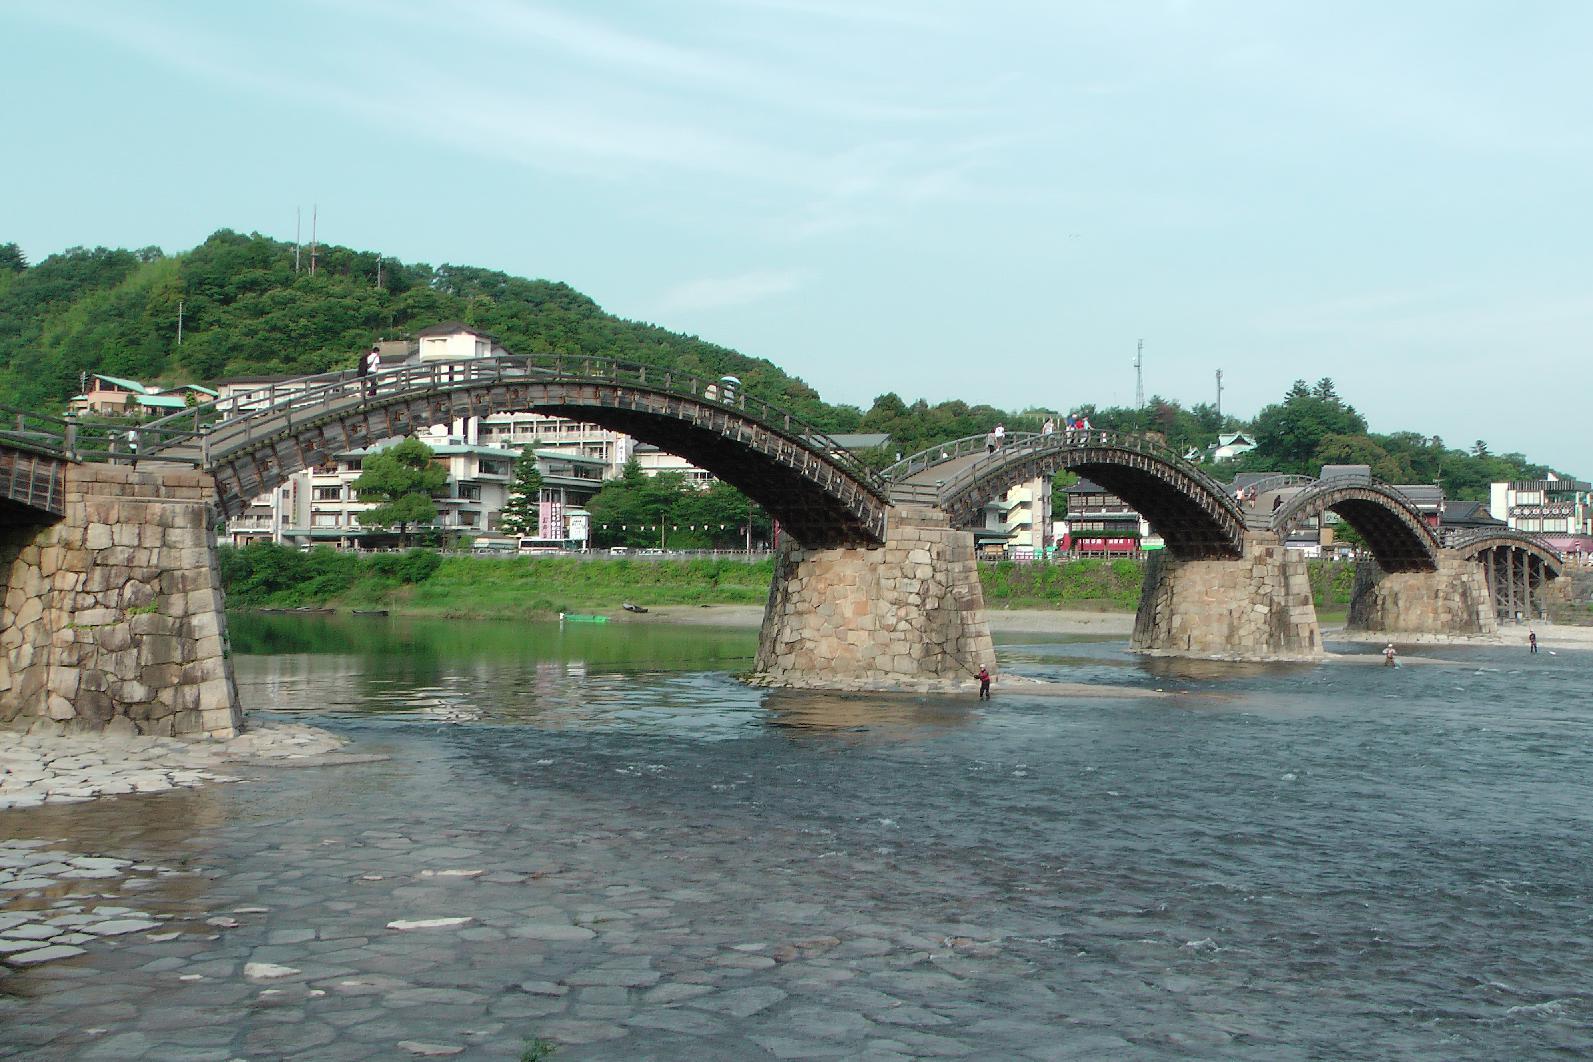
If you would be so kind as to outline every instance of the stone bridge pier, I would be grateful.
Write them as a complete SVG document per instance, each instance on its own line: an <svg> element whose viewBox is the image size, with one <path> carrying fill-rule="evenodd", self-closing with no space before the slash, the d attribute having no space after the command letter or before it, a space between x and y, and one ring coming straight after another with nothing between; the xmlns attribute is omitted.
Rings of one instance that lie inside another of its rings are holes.
<svg viewBox="0 0 1593 1062"><path fill-rule="evenodd" d="M1181 559L1163 550L1149 560L1130 647L1146 654L1245 660L1312 660L1322 656L1321 638L1305 559L1285 547L1277 534L1249 530L1244 537L1241 558Z"/></svg>
<svg viewBox="0 0 1593 1062"><path fill-rule="evenodd" d="M1372 558L1359 561L1347 619L1347 629L1405 635L1465 636L1497 634L1498 623L1484 568L1473 560L1441 551L1436 571L1385 572Z"/></svg>
<svg viewBox="0 0 1593 1062"><path fill-rule="evenodd" d="M969 679L983 665L995 671L995 658L976 567L972 532L952 528L946 514L926 507L895 505L889 512L884 545L805 549L792 543L779 555L761 632L753 683L768 686L849 690L936 691Z"/></svg>
<svg viewBox="0 0 1593 1062"><path fill-rule="evenodd" d="M235 734L243 726L229 654L211 514L216 487L208 474L192 471L75 464L66 467L64 517L52 522L41 512L33 523L8 511L11 522L0 528L0 727L124 732L171 736Z"/></svg>

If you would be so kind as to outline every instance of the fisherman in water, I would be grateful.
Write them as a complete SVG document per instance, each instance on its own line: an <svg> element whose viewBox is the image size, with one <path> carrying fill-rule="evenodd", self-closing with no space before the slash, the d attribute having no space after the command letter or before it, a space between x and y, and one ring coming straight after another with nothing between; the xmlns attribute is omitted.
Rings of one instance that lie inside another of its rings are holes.
<svg viewBox="0 0 1593 1062"><path fill-rule="evenodd" d="M1385 660L1385 666L1394 667L1398 666L1396 660L1397 652L1393 644L1389 643L1383 651L1383 655Z"/></svg>

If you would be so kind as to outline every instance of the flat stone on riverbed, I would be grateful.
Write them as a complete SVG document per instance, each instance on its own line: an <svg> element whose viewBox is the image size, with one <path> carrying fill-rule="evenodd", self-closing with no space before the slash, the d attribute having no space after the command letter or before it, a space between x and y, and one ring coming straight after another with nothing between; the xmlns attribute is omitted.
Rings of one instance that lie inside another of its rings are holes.
<svg viewBox="0 0 1593 1062"><path fill-rule="evenodd" d="M464 1050L464 1046L431 1043L409 1040L398 1041L396 1046L414 1055L425 1057L447 1057L459 1054Z"/></svg>
<svg viewBox="0 0 1593 1062"><path fill-rule="evenodd" d="M49 945L42 947L9 955L4 961L12 965L28 965L68 958L85 954L84 948L65 945Z"/></svg>
<svg viewBox="0 0 1593 1062"><path fill-rule="evenodd" d="M710 998L693 1001L693 1006L739 1018L749 1017L787 998L786 991L770 986L726 990Z"/></svg>
<svg viewBox="0 0 1593 1062"><path fill-rule="evenodd" d="M388 923L386 928L401 931L409 931L436 928L445 928L462 925L472 922L473 918L469 916L459 916L457 917L440 917L427 919L405 920L395 920Z"/></svg>
<svg viewBox="0 0 1593 1062"><path fill-rule="evenodd" d="M582 941L589 940L596 936L594 931L583 927L566 924L552 923L532 923L513 928L509 932L511 936L546 941Z"/></svg>
<svg viewBox="0 0 1593 1062"><path fill-rule="evenodd" d="M300 972L298 969L279 964L262 962L251 962L244 965L244 976L249 979L264 980L274 979L296 975Z"/></svg>
<svg viewBox="0 0 1593 1062"><path fill-rule="evenodd" d="M155 921L143 919L115 919L109 921L84 927L84 931L99 936L117 936L160 927L161 923Z"/></svg>

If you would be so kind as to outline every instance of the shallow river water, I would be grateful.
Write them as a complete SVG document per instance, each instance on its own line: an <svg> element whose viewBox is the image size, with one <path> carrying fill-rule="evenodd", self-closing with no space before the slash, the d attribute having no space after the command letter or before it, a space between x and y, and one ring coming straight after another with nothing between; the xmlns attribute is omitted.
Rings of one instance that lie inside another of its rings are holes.
<svg viewBox="0 0 1593 1062"><path fill-rule="evenodd" d="M387 761L331 768L247 770L241 784L0 814L0 838L45 839L66 851L123 857L171 871L127 886L127 905L168 918L174 938L101 941L87 955L0 979L0 1056L35 1058L402 1058L447 1048L455 1058L517 1058L551 1044L562 1059L975 1058L1572 1058L1593 1054L1593 657L1474 647L1421 651L1434 661L1390 669L1349 659L1311 667L1151 664L1128 655L1122 643L1029 637L998 642L1004 673L1143 690L1145 697L1045 697L998 680L993 701L763 692L735 682L755 648L754 632L625 624L566 627L237 616L232 630L245 703L331 728ZM469 918L449 925L395 930L392 921ZM272 964L293 973L246 977L245 963Z"/></svg>

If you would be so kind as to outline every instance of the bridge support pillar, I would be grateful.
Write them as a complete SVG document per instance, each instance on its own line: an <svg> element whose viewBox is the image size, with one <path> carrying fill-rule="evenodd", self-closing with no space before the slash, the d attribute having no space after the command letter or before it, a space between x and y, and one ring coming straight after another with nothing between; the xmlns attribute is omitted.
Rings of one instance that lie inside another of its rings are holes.
<svg viewBox="0 0 1593 1062"><path fill-rule="evenodd" d="M214 487L208 475L192 471L150 470L104 465L72 465L66 472L65 518L47 525L12 525L0 531L0 695L0 727L122 732L170 736L235 734L243 725L230 660L211 518Z"/></svg>
<svg viewBox="0 0 1593 1062"><path fill-rule="evenodd" d="M1370 558L1359 561L1346 624L1347 629L1394 634L1449 635L1456 636L1497 634L1498 623L1486 573L1474 560L1440 554L1437 571L1387 573Z"/></svg>
<svg viewBox="0 0 1593 1062"><path fill-rule="evenodd" d="M951 528L946 515L922 508L897 506L890 511L884 546L814 549L789 546L779 555L761 633L753 682L760 685L824 689L930 692L955 687L983 665L995 669L993 646L985 616L970 532Z"/></svg>
<svg viewBox="0 0 1593 1062"><path fill-rule="evenodd" d="M1284 547L1276 535L1251 531L1245 537L1243 556L1238 559L1182 560L1163 551L1149 560L1131 646L1135 651L1156 655L1248 660L1309 660L1321 657L1322 646L1305 559Z"/></svg>

